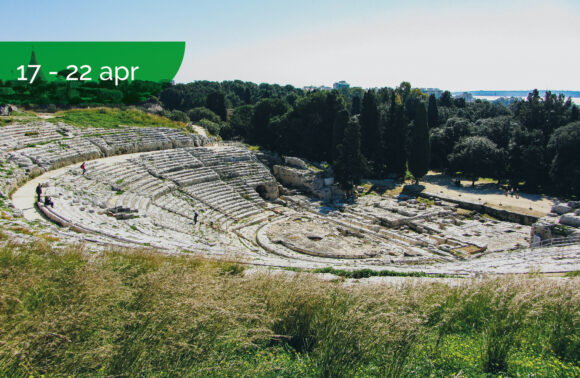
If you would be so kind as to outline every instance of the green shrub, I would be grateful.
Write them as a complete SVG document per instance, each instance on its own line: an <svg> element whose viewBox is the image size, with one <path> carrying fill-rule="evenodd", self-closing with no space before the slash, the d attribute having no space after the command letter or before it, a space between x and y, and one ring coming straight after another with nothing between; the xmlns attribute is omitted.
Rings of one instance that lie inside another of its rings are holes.
<svg viewBox="0 0 580 378"><path fill-rule="evenodd" d="M197 122L203 119L206 119L215 123L219 123L221 120L217 114L211 110L205 107L198 107L188 110L187 114L192 122Z"/></svg>
<svg viewBox="0 0 580 378"><path fill-rule="evenodd" d="M170 114L169 118L174 121L184 123L188 123L190 120L186 113L178 110L173 110Z"/></svg>
<svg viewBox="0 0 580 378"><path fill-rule="evenodd" d="M219 124L206 119L203 119L198 122L200 126L204 127L210 134L216 136L220 135L220 126Z"/></svg>

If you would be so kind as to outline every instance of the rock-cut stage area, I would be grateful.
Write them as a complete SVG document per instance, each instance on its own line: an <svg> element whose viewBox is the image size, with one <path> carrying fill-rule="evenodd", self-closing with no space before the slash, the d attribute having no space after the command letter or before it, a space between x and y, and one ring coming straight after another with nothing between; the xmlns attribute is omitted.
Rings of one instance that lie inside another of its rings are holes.
<svg viewBox="0 0 580 378"><path fill-rule="evenodd" d="M64 243L83 242L87 247L97 249L112 245L161 249L169 253L185 253L232 259L251 264L281 267L314 268L330 266L349 269L364 268L459 274L525 272L536 270L551 272L578 270L579 246L529 248L531 227L502 221L473 212L459 211L457 204L402 196L370 195L359 198L355 203L345 203L334 198L321 199L294 188L287 188L272 173L299 170L297 177L307 176L308 166L286 160L295 167L271 164L262 154L256 154L240 144L218 144L204 136L166 128L79 129L62 123L37 122L0 127L0 190L4 198L3 228L17 239L30 237L14 231L26 224ZM44 193L53 199L54 207L35 204L35 187L40 184ZM333 180L323 180L317 189L322 193L332 193ZM86 174L79 168L82 161L86 161ZM13 192L12 200L5 198Z"/></svg>

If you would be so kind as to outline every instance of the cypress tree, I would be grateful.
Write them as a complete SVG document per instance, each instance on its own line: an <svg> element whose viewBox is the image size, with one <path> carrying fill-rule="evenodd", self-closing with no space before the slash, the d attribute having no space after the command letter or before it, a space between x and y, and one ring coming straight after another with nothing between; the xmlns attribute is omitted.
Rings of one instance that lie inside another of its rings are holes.
<svg viewBox="0 0 580 378"><path fill-rule="evenodd" d="M432 93L429 97L428 110L428 125L430 129L434 128L438 126L438 118L439 118L438 114L437 101L435 97Z"/></svg>
<svg viewBox="0 0 580 378"><path fill-rule="evenodd" d="M380 160L378 156L380 152L379 114L377 106L377 102L375 94L371 89L364 94L362 102L362 107L359 120L361 131L361 150L366 158L374 162Z"/></svg>
<svg viewBox="0 0 580 378"><path fill-rule="evenodd" d="M342 144L338 146L339 155L334 165L334 171L335 177L343 190L351 192L354 185L360 184L363 175L366 167L366 161L360 149L361 141L360 127L357 121L351 119L347 124L343 135Z"/></svg>
<svg viewBox="0 0 580 378"><path fill-rule="evenodd" d="M218 115L219 115L222 121L226 121L227 113L225 102L225 95L221 92L212 92L207 96L206 101L206 107L211 110Z"/></svg>
<svg viewBox="0 0 580 378"><path fill-rule="evenodd" d="M385 122L383 137L383 141L386 165L388 171L397 174L397 176L404 176L406 171L407 154L405 149L407 137L407 126L405 120L401 97L395 93L391 98L389 110Z"/></svg>
<svg viewBox="0 0 580 378"><path fill-rule="evenodd" d="M361 108L361 101L360 97L356 96L352 98L351 114L354 115L360 114Z"/></svg>
<svg viewBox="0 0 580 378"><path fill-rule="evenodd" d="M342 144L345 131L347 125L349 121L348 111L344 110L338 112L334 121L332 133L332 148L331 155L333 161L337 159L339 155L338 147Z"/></svg>
<svg viewBox="0 0 580 378"><path fill-rule="evenodd" d="M29 66L27 69L25 77L30 81L34 75L34 74L36 70L35 68L30 67L30 65L39 65L34 51L32 51ZM41 82L45 82L47 81L43 71L41 67L36 74L36 76L34 79L34 83Z"/></svg>
<svg viewBox="0 0 580 378"><path fill-rule="evenodd" d="M428 171L430 154L429 131L427 123L427 116L425 106L422 104L417 107L415 115L414 125L411 131L411 143L409 157L409 169L415 178L417 183Z"/></svg>

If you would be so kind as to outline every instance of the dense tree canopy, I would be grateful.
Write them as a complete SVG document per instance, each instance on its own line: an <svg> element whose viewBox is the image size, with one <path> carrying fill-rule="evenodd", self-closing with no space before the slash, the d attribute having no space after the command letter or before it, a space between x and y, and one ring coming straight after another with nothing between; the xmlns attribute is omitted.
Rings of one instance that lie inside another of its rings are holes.
<svg viewBox="0 0 580 378"><path fill-rule="evenodd" d="M556 129L550 138L548 145L549 152L553 156L550 167L550 175L556 186L563 192L569 192L580 196L580 122L577 121Z"/></svg>
<svg viewBox="0 0 580 378"><path fill-rule="evenodd" d="M458 141L449 157L449 162L452 170L459 171L474 182L480 177L494 177L493 172L499 162L500 155L496 145L486 137L478 136L471 136Z"/></svg>

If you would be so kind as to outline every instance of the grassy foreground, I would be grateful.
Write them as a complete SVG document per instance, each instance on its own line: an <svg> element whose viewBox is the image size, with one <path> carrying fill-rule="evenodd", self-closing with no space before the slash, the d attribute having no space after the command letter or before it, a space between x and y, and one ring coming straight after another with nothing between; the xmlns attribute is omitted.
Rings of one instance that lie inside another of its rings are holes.
<svg viewBox="0 0 580 378"><path fill-rule="evenodd" d="M87 253L80 245L57 251L43 242L23 245L7 242L0 246L0 376L59 375L172 376L450 376L462 372L463 376L580 376L580 323L579 278L566 278L559 282L529 277L461 281L461 286L451 287L430 281L401 287L360 285L346 286L338 282L323 282L314 275L288 273L246 273L242 266L229 262L180 257L171 257L140 251L110 251L100 254Z"/></svg>
<svg viewBox="0 0 580 378"><path fill-rule="evenodd" d="M185 124L180 122L176 122L161 116L148 113L134 108L130 108L123 110L115 108L111 108L101 107L102 108L80 109L74 109L57 112L54 117L48 121L57 122L61 121L82 128L92 127L107 128L115 128L120 125L131 126L163 127L178 128L185 128Z"/></svg>

